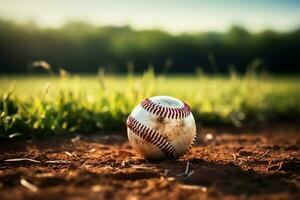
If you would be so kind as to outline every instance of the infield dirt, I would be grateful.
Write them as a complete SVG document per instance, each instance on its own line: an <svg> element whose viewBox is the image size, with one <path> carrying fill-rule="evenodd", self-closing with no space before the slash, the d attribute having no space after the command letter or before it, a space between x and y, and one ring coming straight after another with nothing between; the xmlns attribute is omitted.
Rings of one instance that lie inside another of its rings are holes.
<svg viewBox="0 0 300 200"><path fill-rule="evenodd" d="M56 199L155 199L291 199L300 199L300 126L290 125L267 126L253 129L203 128L197 136L196 143L189 153L176 161L170 160L155 162L148 161L137 155L128 143L126 132L103 134L95 134L54 137L36 140L6 140L0 141L0 199L41 199L45 200Z"/></svg>

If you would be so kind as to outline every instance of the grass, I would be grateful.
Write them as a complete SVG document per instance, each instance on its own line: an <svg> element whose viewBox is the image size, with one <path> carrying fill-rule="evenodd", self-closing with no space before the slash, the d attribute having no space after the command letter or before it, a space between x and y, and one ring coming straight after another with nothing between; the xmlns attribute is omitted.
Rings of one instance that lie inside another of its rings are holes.
<svg viewBox="0 0 300 200"><path fill-rule="evenodd" d="M248 124L254 124L279 120L294 120L300 117L300 79L296 77L275 77L259 76L254 73L248 73L245 77L233 76L209 76L205 75L191 76L155 76L152 70L149 71L140 76L129 75L125 76L107 76L103 73L96 76L85 75L81 76L38 76L0 76L0 93L2 97L0 101L0 133L1 137L34 136L75 132L92 132L104 130L117 130L125 127L126 118L133 108L144 98L155 95L167 95L174 96L188 103L192 108L195 119L203 125L232 125L238 127Z"/></svg>

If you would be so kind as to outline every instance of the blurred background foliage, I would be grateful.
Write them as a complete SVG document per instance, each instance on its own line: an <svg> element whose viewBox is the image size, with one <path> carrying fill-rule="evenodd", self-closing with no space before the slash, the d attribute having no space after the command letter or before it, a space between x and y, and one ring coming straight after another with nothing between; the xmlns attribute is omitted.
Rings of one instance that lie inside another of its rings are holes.
<svg viewBox="0 0 300 200"><path fill-rule="evenodd" d="M300 29L288 32L277 32L270 30L254 33L238 26L232 26L228 32L206 32L173 34L159 30L136 30L128 26L95 26L86 22L74 21L57 28L42 28L34 23L18 23L0 19L0 104L0 137L8 138L77 132L113 131L124 129L127 117L135 106L144 98L156 95L167 95L176 97L190 104L197 123L206 126L215 125L241 127L245 125L256 126L260 124L278 122L289 122L298 123L300 116ZM42 76L38 73L48 73Z"/></svg>
<svg viewBox="0 0 300 200"><path fill-rule="evenodd" d="M152 66L157 73L212 73L216 74L227 73L232 69L238 73L244 73L254 61L258 71L292 74L300 72L300 28L294 31L281 33L268 30L257 33L252 33L241 27L234 26L226 33L207 32L203 33L173 35L159 30L151 30L137 31L128 26L117 27L109 26L97 27L84 22L70 22L59 28L40 28L33 23L19 24L5 20L0 20L0 73L22 73L27 72L31 62L38 60L45 60L52 65L52 70L57 71L62 68L67 71L76 72L97 72L100 68L108 73L124 73L129 71L142 72Z"/></svg>

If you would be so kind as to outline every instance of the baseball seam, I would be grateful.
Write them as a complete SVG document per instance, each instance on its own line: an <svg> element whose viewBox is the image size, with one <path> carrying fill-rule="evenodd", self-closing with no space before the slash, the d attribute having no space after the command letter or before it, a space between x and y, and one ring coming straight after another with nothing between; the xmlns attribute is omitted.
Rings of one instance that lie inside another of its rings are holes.
<svg viewBox="0 0 300 200"><path fill-rule="evenodd" d="M191 110L189 106L185 103L184 103L183 107L177 108L171 108L160 105L152 101L148 98L145 98L141 103L141 107L147 111L153 114L157 115L161 117L175 119L181 119L187 117L191 112Z"/></svg>
<svg viewBox="0 0 300 200"><path fill-rule="evenodd" d="M135 134L139 137L153 145L160 149L163 152L169 157L177 157L177 153L175 148L174 147L169 141L169 140L157 132L152 129L149 128L144 125L136 120L134 117L130 116L129 116L127 120L127 127Z"/></svg>
<svg viewBox="0 0 300 200"><path fill-rule="evenodd" d="M195 134L193 138L191 143L188 148L184 154L185 154L191 151L191 149L194 144L196 140L197 134L197 132L195 132Z"/></svg>

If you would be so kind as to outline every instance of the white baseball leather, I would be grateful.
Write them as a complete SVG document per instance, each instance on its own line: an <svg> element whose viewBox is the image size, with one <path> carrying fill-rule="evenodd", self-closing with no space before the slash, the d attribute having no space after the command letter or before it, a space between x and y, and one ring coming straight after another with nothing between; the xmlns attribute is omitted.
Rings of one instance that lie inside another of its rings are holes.
<svg viewBox="0 0 300 200"><path fill-rule="evenodd" d="M127 124L128 138L131 145L139 154L149 159L158 160L168 158L177 158L187 152L194 142L196 135L196 127L194 118L188 105L175 98L166 96L155 96L144 100L138 105L136 107L129 116L127 120Z"/></svg>

